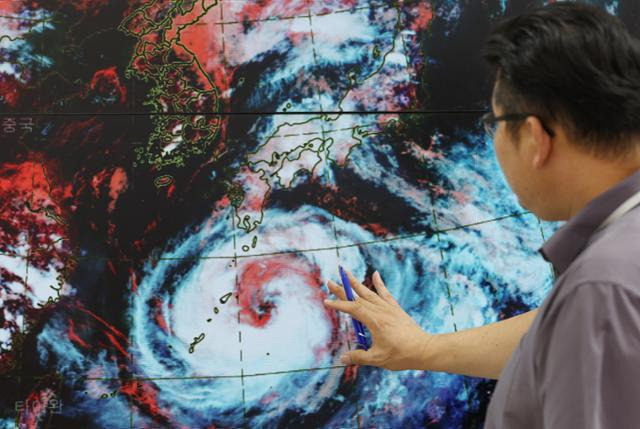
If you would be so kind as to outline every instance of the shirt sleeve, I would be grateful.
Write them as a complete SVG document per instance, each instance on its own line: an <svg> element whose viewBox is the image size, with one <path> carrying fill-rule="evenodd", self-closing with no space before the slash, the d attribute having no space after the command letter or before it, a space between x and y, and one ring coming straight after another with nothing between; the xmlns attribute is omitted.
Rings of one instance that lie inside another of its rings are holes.
<svg viewBox="0 0 640 429"><path fill-rule="evenodd" d="M640 332L640 284L638 294L617 284L603 283L584 283L568 294L543 323L549 323L546 338L540 338L536 353L536 378L539 382L539 397L545 429L566 428L594 429L599 428L640 428Z"/></svg>

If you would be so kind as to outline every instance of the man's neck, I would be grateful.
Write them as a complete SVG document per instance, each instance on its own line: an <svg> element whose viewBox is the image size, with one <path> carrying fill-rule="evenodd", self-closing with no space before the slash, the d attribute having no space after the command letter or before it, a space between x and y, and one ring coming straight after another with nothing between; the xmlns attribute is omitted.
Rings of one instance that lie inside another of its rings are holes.
<svg viewBox="0 0 640 429"><path fill-rule="evenodd" d="M640 170L640 150L637 155L633 155L621 160L614 161L591 158L587 158L580 160L574 171L572 183L573 187L567 187L570 191L566 198L569 203L568 212L568 218L571 218L593 200L631 175Z"/></svg>

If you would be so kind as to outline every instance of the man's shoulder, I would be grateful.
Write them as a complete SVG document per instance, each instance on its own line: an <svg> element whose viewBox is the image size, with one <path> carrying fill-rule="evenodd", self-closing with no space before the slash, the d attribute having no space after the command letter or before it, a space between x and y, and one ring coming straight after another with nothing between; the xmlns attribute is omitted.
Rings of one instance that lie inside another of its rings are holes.
<svg viewBox="0 0 640 429"><path fill-rule="evenodd" d="M606 230L591 243L576 259L570 266L565 274L558 280L567 285L571 285L571 289L585 283L601 283L614 284L623 289L640 294L640 210L635 210L626 217Z"/></svg>
<svg viewBox="0 0 640 429"><path fill-rule="evenodd" d="M626 217L612 226L597 237L593 241L572 263L566 271L557 279L551 292L541 307L540 316L547 321L555 319L557 311L566 305L567 299L576 302L575 296L579 295L583 298L591 294L595 296L604 292L616 292L599 297L603 299L611 299L615 296L628 298L632 300L640 299L640 211L634 210L633 215Z"/></svg>
<svg viewBox="0 0 640 429"><path fill-rule="evenodd" d="M555 296L541 307L538 315L539 321L532 335L532 357L537 364L545 360L551 348L564 348L557 344L558 338L570 339L575 342L581 338L596 345L602 343L611 346L619 347L625 338L633 336L635 344L640 345L640 286L627 283L623 284L609 281L590 281L568 285L562 293ZM552 339L555 333L556 340Z"/></svg>

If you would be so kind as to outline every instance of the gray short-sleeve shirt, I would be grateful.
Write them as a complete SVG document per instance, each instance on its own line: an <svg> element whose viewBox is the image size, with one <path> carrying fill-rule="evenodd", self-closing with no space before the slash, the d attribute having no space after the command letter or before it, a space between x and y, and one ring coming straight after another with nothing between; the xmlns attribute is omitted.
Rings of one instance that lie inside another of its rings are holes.
<svg viewBox="0 0 640 429"><path fill-rule="evenodd" d="M639 171L596 198L554 234L541 248L541 253L553 266L557 276L552 290L541 306L529 330L523 337L501 374L487 412L484 429L505 428L573 428L588 429L593 428L640 429L640 207L636 207L604 230L596 231L602 222L625 201L640 190Z"/></svg>

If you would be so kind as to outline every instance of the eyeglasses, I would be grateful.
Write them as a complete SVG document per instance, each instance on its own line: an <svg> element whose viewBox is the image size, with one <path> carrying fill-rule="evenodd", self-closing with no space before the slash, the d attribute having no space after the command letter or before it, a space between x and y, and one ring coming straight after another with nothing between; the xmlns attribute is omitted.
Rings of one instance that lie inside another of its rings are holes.
<svg viewBox="0 0 640 429"><path fill-rule="evenodd" d="M490 137L493 137L495 134L497 129L497 125L499 121L518 121L523 120L531 116L536 117L540 122L544 130L552 137L556 134L548 127L544 123L541 118L534 114L528 113L519 113L507 114L497 117L492 113L494 112L490 112L482 116L481 121L483 122L485 130Z"/></svg>

